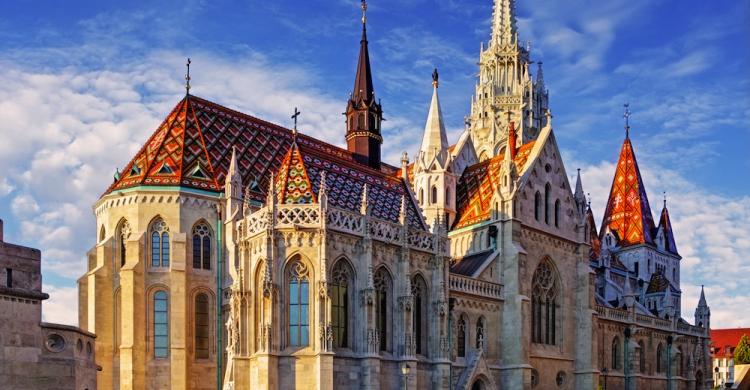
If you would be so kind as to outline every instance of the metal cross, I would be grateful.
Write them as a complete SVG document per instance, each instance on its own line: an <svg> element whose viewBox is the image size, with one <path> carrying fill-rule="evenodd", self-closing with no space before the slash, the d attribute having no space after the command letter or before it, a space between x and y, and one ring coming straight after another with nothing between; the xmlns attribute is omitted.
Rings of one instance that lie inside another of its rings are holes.
<svg viewBox="0 0 750 390"><path fill-rule="evenodd" d="M631 112L629 108L630 106L629 102L624 104L625 111L623 117L625 118L626 138L629 138L629 129L630 131L629 119L631 115Z"/></svg>
<svg viewBox="0 0 750 390"><path fill-rule="evenodd" d="M297 129L297 124L298 118L301 113L301 112L298 111L297 107L295 107L294 113L295 114L290 117L293 119L294 119L294 132L296 135Z"/></svg>
<svg viewBox="0 0 750 390"><path fill-rule="evenodd" d="M187 72L185 77L186 83L185 88L186 86L186 93L189 94L190 88L190 83L191 79L190 74L190 67L191 61L189 57L187 60L186 66L187 68Z"/></svg>

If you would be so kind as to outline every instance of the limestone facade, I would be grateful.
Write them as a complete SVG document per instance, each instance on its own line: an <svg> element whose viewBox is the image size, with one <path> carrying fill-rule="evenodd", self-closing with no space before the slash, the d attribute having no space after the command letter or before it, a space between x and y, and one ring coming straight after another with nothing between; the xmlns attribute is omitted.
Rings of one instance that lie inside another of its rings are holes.
<svg viewBox="0 0 750 390"><path fill-rule="evenodd" d="M96 373L98 368L95 362L94 335L75 327L42 322L42 301L48 298L47 294L42 292L41 261L41 254L39 250L3 242L3 223L0 219L0 388L11 390L39 389L60 390L75 390L84 389L93 390L97 388Z"/></svg>

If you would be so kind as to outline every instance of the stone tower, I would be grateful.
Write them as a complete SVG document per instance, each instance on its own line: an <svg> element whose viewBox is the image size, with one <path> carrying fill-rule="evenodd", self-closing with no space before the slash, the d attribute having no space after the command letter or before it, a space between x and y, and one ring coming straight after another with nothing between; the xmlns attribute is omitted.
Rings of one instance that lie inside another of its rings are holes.
<svg viewBox="0 0 750 390"><path fill-rule="evenodd" d="M363 1L362 6L363 13L362 20L362 34L356 75L353 90L346 109L347 125L346 137L348 150L353 153L357 162L368 165L379 170L381 161L381 145L383 140L381 135L382 107L376 99L373 84L369 57L368 42L366 34L366 12L367 5Z"/></svg>
<svg viewBox="0 0 750 390"><path fill-rule="evenodd" d="M453 160L449 151L449 145L438 96L439 78L437 68L433 73L433 94L425 127L422 143L414 165L414 187L417 198L426 218L428 225L433 226L436 220L445 220L450 225L455 217L455 200L457 176L452 168Z"/></svg>
<svg viewBox="0 0 750 390"><path fill-rule="evenodd" d="M514 121L519 135L519 145L535 139L546 123L545 113L548 109L548 93L545 86L540 62L536 82L532 80L529 67L533 63L530 59L530 44L525 47L519 45L514 0L495 0L492 34L486 48L481 45L479 77L472 100L469 121L472 140L477 150L480 162L500 154L507 145L509 122Z"/></svg>

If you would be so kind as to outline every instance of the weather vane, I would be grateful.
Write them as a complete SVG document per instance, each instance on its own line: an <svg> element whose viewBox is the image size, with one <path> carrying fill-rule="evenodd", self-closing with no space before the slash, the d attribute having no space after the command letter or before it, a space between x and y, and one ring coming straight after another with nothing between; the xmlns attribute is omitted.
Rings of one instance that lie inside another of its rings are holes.
<svg viewBox="0 0 750 390"><path fill-rule="evenodd" d="M631 114L630 108L630 104L625 102L624 107L625 109L623 117L625 118L625 120L626 138L629 138L629 129L630 131L629 119L632 113Z"/></svg>
<svg viewBox="0 0 750 390"><path fill-rule="evenodd" d="M186 82L185 88L186 86L186 94L189 94L190 88L191 88L190 83L191 79L190 75L190 71L191 59L189 58L188 57L186 65L187 71L185 78Z"/></svg>

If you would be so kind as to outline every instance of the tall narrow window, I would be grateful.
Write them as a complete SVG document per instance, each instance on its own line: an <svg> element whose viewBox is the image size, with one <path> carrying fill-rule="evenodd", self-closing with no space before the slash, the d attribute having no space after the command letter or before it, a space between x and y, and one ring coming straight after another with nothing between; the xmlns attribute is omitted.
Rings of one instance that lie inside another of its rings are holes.
<svg viewBox="0 0 750 390"><path fill-rule="evenodd" d="M428 300L426 283L420 275L416 275L412 280L412 293L414 301L412 328L415 342L416 352L418 354L427 355L427 336L429 333L428 329L429 321L424 321L426 320L425 316L427 312L426 304Z"/></svg>
<svg viewBox="0 0 750 390"><path fill-rule="evenodd" d="M195 357L198 359L209 359L209 299L206 293L199 293L195 299Z"/></svg>
<svg viewBox="0 0 750 390"><path fill-rule="evenodd" d="M639 369L641 373L645 373L646 372L645 351L645 346L643 342L644 341L639 341Z"/></svg>
<svg viewBox="0 0 750 390"><path fill-rule="evenodd" d="M382 267L374 274L374 284L376 295L376 320L380 351L387 351L388 347L388 319L389 297L388 295L391 288L391 278L387 271Z"/></svg>
<svg viewBox="0 0 750 390"><path fill-rule="evenodd" d="M333 348L344 348L348 347L348 324L349 282L352 273L349 266L345 260L339 260L332 270L331 287L331 295L332 305L331 309L333 338Z"/></svg>
<svg viewBox="0 0 750 390"><path fill-rule="evenodd" d="M437 186L433 186L432 188L431 195L431 204L437 204L438 202L438 193Z"/></svg>
<svg viewBox="0 0 750 390"><path fill-rule="evenodd" d="M554 223L555 227L559 227L561 203L559 199L555 201L554 212Z"/></svg>
<svg viewBox="0 0 750 390"><path fill-rule="evenodd" d="M419 201L420 205L423 205L424 203L424 189L420 189L419 192Z"/></svg>
<svg viewBox="0 0 750 390"><path fill-rule="evenodd" d="M458 357L466 357L466 322L465 317L461 316L459 319L457 327L457 353Z"/></svg>
<svg viewBox="0 0 750 390"><path fill-rule="evenodd" d="M551 186L548 182L545 187L544 203L545 221L546 224L550 224L551 214L551 203L550 205L551 197Z"/></svg>
<svg viewBox="0 0 750 390"><path fill-rule="evenodd" d="M11 288L13 287L13 278L12 271L14 271L10 268L6 268L6 287Z"/></svg>
<svg viewBox="0 0 750 390"><path fill-rule="evenodd" d="M620 353L619 348L620 348L619 343L619 338L615 337L612 342L611 353L611 366L612 370L618 370L620 369L619 358Z"/></svg>
<svg viewBox="0 0 750 390"><path fill-rule="evenodd" d="M541 216L542 202L541 195L539 191L538 190L535 194L535 218L538 222L539 221L541 220Z"/></svg>
<svg viewBox="0 0 750 390"><path fill-rule="evenodd" d="M211 270L211 231L209 227L206 223L200 223L195 226L192 233L193 237L192 241L193 249L193 269L200 269Z"/></svg>
<svg viewBox="0 0 750 390"><path fill-rule="evenodd" d="M288 312L289 318L289 346L309 346L309 283L307 267L302 263L298 261L290 265L289 270L289 287L288 291L289 303L289 308Z"/></svg>
<svg viewBox="0 0 750 390"><path fill-rule="evenodd" d="M532 285L532 342L536 343L552 345L556 345L556 336L557 320L556 316L558 301L558 295L559 285L557 281L557 277L553 267L547 259L541 261L534 274Z"/></svg>
<svg viewBox="0 0 750 390"><path fill-rule="evenodd" d="M152 267L168 267L170 259L169 230L166 224L163 220L159 219L152 224L151 233L151 263Z"/></svg>
<svg viewBox="0 0 750 390"><path fill-rule="evenodd" d="M477 321L476 332L476 348L479 349L483 349L484 347L484 320L481 316Z"/></svg>
<svg viewBox="0 0 750 390"><path fill-rule="evenodd" d="M661 344L660 343L657 347L656 360L656 372L660 374L663 370L663 359L664 357L663 348Z"/></svg>
<svg viewBox="0 0 750 390"><path fill-rule="evenodd" d="M168 326L168 294L164 291L158 291L154 294L153 323L154 345L154 357L159 358L166 358L168 355L169 331Z"/></svg>

